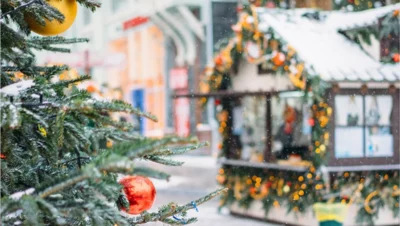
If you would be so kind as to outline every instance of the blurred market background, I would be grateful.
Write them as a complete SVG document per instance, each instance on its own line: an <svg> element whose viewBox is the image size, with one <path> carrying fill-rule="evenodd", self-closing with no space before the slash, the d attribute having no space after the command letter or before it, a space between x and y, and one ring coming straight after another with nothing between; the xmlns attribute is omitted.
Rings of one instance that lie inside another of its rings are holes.
<svg viewBox="0 0 400 226"><path fill-rule="evenodd" d="M72 69L62 74L66 78L72 78L82 74L89 74L93 80L79 85L94 93L99 98L124 100L143 111L150 112L159 117L157 122L121 114L112 116L117 119L136 123L135 131L149 137L159 137L171 134L177 134L181 136L196 135L202 141L210 141L210 146L192 152L178 159L187 162L182 168L162 168L163 171L172 173L172 179L168 182L154 180L157 191L156 203L153 209L172 200L184 203L211 192L218 187L216 179L220 166L217 159L220 149L221 138L216 113L217 100L210 98L205 107L197 99L187 98L172 99L173 95L200 92L201 77L206 67L214 58L224 39L229 38L232 34L232 25L238 21L238 15L248 0L101 0L102 7L93 14L82 7L72 28L62 35L66 37L82 37L89 38L90 42L83 44L73 44L72 54L53 54L39 53L39 63L48 65L67 64ZM395 4L400 1L392 0L270 0L261 7L290 9L297 8L349 11L361 11ZM194 216L198 216L200 221L193 225L274 225L267 223L230 215L227 209L218 210L219 201L216 199L200 207L198 212L190 212ZM155 164L154 167L163 167Z"/></svg>

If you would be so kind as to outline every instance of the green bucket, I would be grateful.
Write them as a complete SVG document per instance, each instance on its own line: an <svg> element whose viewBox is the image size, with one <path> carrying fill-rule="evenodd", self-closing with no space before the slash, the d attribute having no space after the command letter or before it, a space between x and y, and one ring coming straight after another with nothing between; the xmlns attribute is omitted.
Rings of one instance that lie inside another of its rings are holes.
<svg viewBox="0 0 400 226"><path fill-rule="evenodd" d="M334 221L323 221L318 223L320 224L318 225L323 226L340 226L344 225L340 222Z"/></svg>
<svg viewBox="0 0 400 226"><path fill-rule="evenodd" d="M348 210L348 206L347 204L337 203L315 203L313 207L314 211L315 211L318 222L320 222L320 226L342 226L345 219L347 215Z"/></svg>

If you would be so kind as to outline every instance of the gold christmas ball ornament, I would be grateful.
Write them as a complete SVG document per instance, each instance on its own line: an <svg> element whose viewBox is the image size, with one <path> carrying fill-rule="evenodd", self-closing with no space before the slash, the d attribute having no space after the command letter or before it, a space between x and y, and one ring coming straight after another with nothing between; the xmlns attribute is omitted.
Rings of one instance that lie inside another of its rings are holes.
<svg viewBox="0 0 400 226"><path fill-rule="evenodd" d="M73 23L77 15L78 5L76 0L46 0L46 3L57 9L60 13L64 15L64 21L60 23L60 22L55 19L51 20L45 19L45 24L44 26L36 21L32 16L25 16L25 20L29 26L32 31L38 34L45 36L52 36L60 34L66 31Z"/></svg>

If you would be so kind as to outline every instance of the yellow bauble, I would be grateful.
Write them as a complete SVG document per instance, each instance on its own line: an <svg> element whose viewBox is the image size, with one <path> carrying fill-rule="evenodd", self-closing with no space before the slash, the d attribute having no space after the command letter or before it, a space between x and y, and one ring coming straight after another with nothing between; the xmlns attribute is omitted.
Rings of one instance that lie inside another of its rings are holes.
<svg viewBox="0 0 400 226"><path fill-rule="evenodd" d="M64 21L61 23L54 19L50 21L46 19L45 22L45 26L43 26L37 22L34 18L26 15L25 20L28 24L30 29L34 32L41 35L46 36L51 36L60 34L66 31L73 23L76 17L77 13L78 6L76 0L46 0L48 4L58 9L58 11L64 15Z"/></svg>

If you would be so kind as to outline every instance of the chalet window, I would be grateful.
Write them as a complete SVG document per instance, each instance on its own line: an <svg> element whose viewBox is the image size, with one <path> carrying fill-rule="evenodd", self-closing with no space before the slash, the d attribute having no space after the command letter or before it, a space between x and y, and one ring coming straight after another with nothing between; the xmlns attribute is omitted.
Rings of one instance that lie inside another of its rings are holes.
<svg viewBox="0 0 400 226"><path fill-rule="evenodd" d="M257 65L257 67L258 75L264 75L277 73L268 65L261 64Z"/></svg>
<svg viewBox="0 0 400 226"><path fill-rule="evenodd" d="M255 162L262 162L266 146L266 102L267 104L266 96L245 96L237 99L235 102L232 113L233 123L232 128L233 138L235 141L237 150L240 154L240 159L245 160L249 160Z"/></svg>
<svg viewBox="0 0 400 226"><path fill-rule="evenodd" d="M284 92L277 96L273 96L271 100L272 116L271 115L272 129L272 151L277 159L288 159L294 155L302 158L303 160L308 158L307 154L311 139L311 126L309 122L311 115L311 103L305 100L302 92Z"/></svg>
<svg viewBox="0 0 400 226"><path fill-rule="evenodd" d="M233 1L212 1L212 14L213 22L212 20L213 26L212 25L213 33L213 44L215 45L221 40L228 37L232 32L231 26L236 23L237 19L237 13L236 9L238 3Z"/></svg>
<svg viewBox="0 0 400 226"><path fill-rule="evenodd" d="M333 137L331 140L333 152L331 156L333 165L352 165L385 164L389 163L399 155L399 145L398 140L394 138L399 136L399 105L398 94L389 94L387 91L381 90L368 91L365 95L358 91L344 90L334 96L334 108Z"/></svg>

